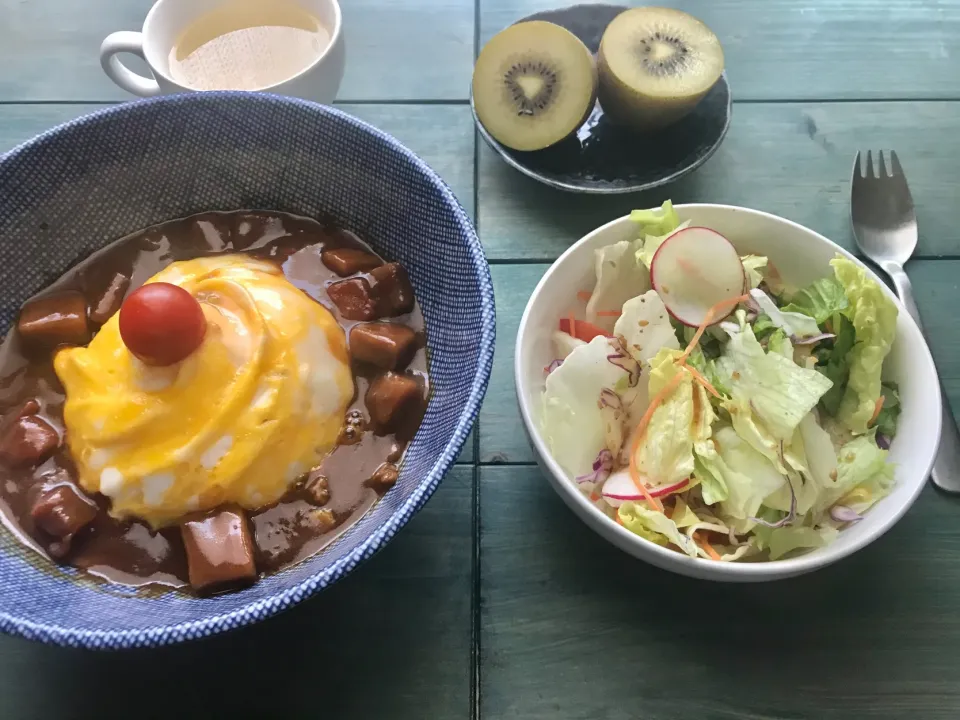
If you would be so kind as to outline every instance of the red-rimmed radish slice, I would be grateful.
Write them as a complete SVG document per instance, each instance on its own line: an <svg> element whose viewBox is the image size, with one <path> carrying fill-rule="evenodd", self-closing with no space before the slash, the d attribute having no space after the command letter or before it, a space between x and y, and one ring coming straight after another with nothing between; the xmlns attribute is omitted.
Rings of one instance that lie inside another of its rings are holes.
<svg viewBox="0 0 960 720"><path fill-rule="evenodd" d="M641 501L646 498L639 492L630 475L629 469L625 468L611 474L603 486L602 493L605 500L613 507L618 507L621 503L629 501ZM650 497L659 498L684 489L688 484L688 479L684 479L679 482L655 487L649 487Z"/></svg>
<svg viewBox="0 0 960 720"><path fill-rule="evenodd" d="M742 294L746 280L743 265L735 248L725 237L713 230L702 227L689 227L674 234L666 239L655 254L651 264L651 282L671 316L684 325L697 328L704 320L708 310L722 300ZM712 320L718 323L725 315Z"/></svg>

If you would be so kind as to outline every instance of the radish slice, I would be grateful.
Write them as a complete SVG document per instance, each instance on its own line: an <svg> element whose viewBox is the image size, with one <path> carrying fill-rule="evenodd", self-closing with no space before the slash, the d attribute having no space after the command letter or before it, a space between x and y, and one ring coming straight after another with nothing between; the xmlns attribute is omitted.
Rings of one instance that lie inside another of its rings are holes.
<svg viewBox="0 0 960 720"><path fill-rule="evenodd" d="M735 248L725 237L710 229L701 227L690 227L674 234L665 240L656 253L651 264L651 282L672 317L684 325L697 328L704 320L709 309L721 301L741 294L746 281L743 265ZM714 322L719 322L724 317L717 317Z"/></svg>
<svg viewBox="0 0 960 720"><path fill-rule="evenodd" d="M634 483L629 471L625 468L611 474L603 486L602 493L605 500L613 507L618 507L625 501L641 501L645 499ZM651 497L658 498L683 489L688 485L688 479L684 479L677 483L648 488Z"/></svg>

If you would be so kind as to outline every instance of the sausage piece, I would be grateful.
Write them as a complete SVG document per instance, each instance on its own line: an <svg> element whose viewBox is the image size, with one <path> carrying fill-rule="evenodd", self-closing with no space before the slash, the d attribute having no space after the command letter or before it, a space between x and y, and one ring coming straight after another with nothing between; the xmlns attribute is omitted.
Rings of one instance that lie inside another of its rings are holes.
<svg viewBox="0 0 960 720"><path fill-rule="evenodd" d="M398 370L404 368L413 357L417 349L415 332L409 327L398 323L382 322L376 322L353 326L349 334L351 355L357 360L371 364L386 370Z"/></svg>
<svg viewBox="0 0 960 720"><path fill-rule="evenodd" d="M371 286L365 278L352 278L333 283L327 287L327 294L337 307L343 317L348 320L373 320L378 317L377 308L377 303L371 292Z"/></svg>
<svg viewBox="0 0 960 720"><path fill-rule="evenodd" d="M7 426L0 438L0 462L11 467L19 467L38 464L49 456L59 445L59 437L55 429L44 420L34 415L22 415Z"/></svg>
<svg viewBox="0 0 960 720"><path fill-rule="evenodd" d="M366 272L383 265L382 260L374 255L355 248L335 248L321 252L321 260L324 265L341 277L345 277L360 272Z"/></svg>
<svg viewBox="0 0 960 720"><path fill-rule="evenodd" d="M130 278L123 274L118 272L114 276L97 301L92 303L89 312L89 318L91 322L100 325L104 324L109 318L119 310L130 284Z"/></svg>
<svg viewBox="0 0 960 720"><path fill-rule="evenodd" d="M22 307L18 323L18 329L21 337L31 345L48 349L64 344L75 345L85 345L90 339L91 335L87 317L87 304L83 295L76 291L67 291L30 301Z"/></svg>
<svg viewBox="0 0 960 720"><path fill-rule="evenodd" d="M98 510L96 504L79 493L69 485L59 485L41 493L32 508L31 515L37 527L50 536L62 540L72 536L96 518Z"/></svg>
<svg viewBox="0 0 960 720"><path fill-rule="evenodd" d="M379 317L391 317L411 312L414 306L414 293L406 269L396 262L383 265L372 270L369 274L374 282L372 290L378 304Z"/></svg>
<svg viewBox="0 0 960 720"><path fill-rule="evenodd" d="M189 581L192 587L199 591L207 591L225 586L255 581L257 575L254 559L253 542L245 514L240 508L216 510L213 514L198 519L185 521L181 525L181 532L187 556Z"/></svg>
<svg viewBox="0 0 960 720"><path fill-rule="evenodd" d="M364 397L372 421L377 432L382 434L396 430L402 423L407 414L416 407L421 397L420 385L412 376L389 371L373 379Z"/></svg>

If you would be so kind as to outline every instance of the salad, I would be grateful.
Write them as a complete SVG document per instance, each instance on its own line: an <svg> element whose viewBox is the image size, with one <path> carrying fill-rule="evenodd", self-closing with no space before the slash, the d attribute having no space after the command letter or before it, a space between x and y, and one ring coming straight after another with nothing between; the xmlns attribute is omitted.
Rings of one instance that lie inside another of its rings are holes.
<svg viewBox="0 0 960 720"><path fill-rule="evenodd" d="M827 544L893 488L895 468L886 460L900 410L897 386L881 380L882 365L894 341L898 308L858 264L839 255L830 262L832 274L802 288L789 288L767 257L739 254L728 240L712 229L681 223L669 200L659 209L631 213L639 237L596 250L594 289L571 298L571 311L552 335L556 358L547 368L540 417L541 432L553 457L584 494L609 517L640 537L694 557L717 561L773 560Z"/></svg>

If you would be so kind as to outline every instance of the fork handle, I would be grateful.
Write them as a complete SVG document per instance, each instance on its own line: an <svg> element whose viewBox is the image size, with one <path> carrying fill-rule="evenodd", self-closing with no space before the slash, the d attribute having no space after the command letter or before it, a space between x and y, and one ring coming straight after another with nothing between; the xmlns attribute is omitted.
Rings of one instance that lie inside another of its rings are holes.
<svg viewBox="0 0 960 720"><path fill-rule="evenodd" d="M918 308L914 299L911 281L901 265L890 263L884 266L894 285L897 294L908 313L922 331L923 328Z"/></svg>
<svg viewBox="0 0 960 720"><path fill-rule="evenodd" d="M942 427L940 443L932 471L932 480L937 487L946 492L960 495L960 432L954 419L944 387L941 382L942 414ZM918 309L913 296L912 285L902 266L892 263L884 264L884 269L890 276L896 291L907 311L922 331L922 325Z"/></svg>

